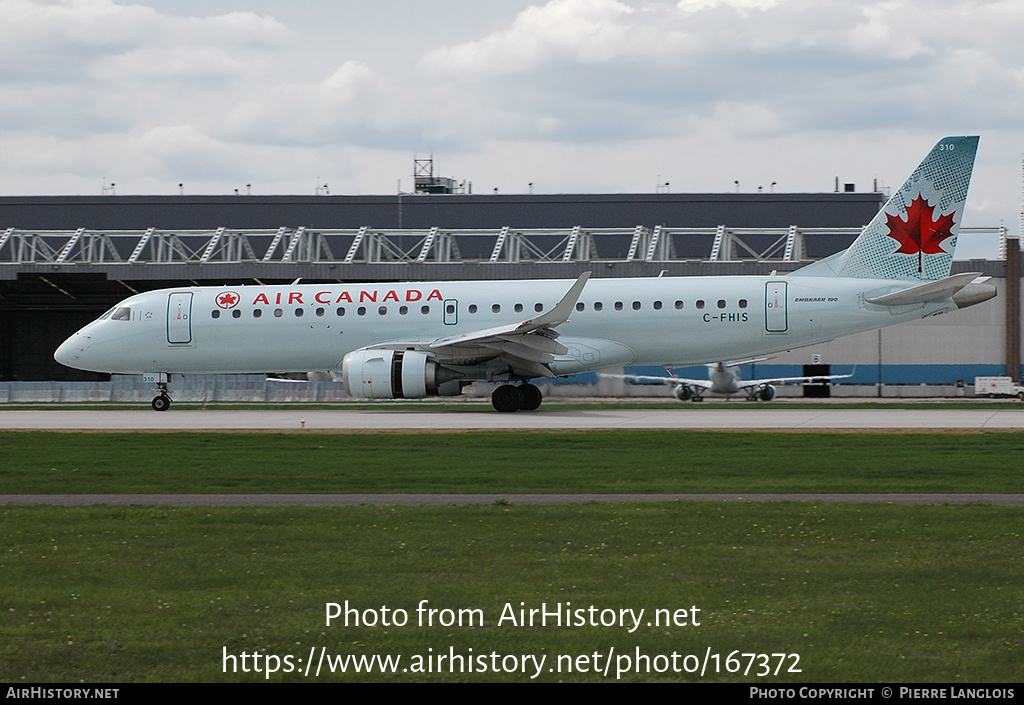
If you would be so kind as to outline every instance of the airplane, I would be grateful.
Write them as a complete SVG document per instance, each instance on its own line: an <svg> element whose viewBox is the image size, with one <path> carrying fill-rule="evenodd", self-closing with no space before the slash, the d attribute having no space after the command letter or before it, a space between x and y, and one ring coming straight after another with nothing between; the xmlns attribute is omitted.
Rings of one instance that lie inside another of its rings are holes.
<svg viewBox="0 0 1024 705"><path fill-rule="evenodd" d="M760 400L767 402L775 398L776 392L775 384L802 383L817 383L827 380L851 378L855 372L845 375L834 375L772 378L743 380L736 368L745 364L762 360L767 358L758 358L749 360L726 362L722 361L707 365L709 380L702 380L681 378L666 370L668 376L632 375L600 373L604 377L674 385L673 393L678 400L683 401L691 400L697 402L703 401L703 392L729 396L746 391L748 401Z"/></svg>
<svg viewBox="0 0 1024 705"><path fill-rule="evenodd" d="M454 281L359 284L333 283L170 288L135 294L69 337L53 354L65 366L104 373L139 374L156 385L152 408L164 412L171 406L169 383L175 374L320 372L341 376L348 395L369 400L459 395L472 381L498 382L490 401L499 412L532 411L542 404L542 393L530 379L563 377L617 366L656 365L672 368L775 353L974 305L997 295L994 285L974 282L978 273L949 275L979 138L968 136L941 139L847 249L787 274L648 278L597 278L586 272L573 280Z"/></svg>

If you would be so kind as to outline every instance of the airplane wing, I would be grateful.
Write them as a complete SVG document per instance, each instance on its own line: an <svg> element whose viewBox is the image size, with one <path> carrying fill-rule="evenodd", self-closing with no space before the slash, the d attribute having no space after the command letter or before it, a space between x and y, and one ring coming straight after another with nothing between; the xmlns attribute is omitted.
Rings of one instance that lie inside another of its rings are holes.
<svg viewBox="0 0 1024 705"><path fill-rule="evenodd" d="M619 374L599 373L599 376L603 377L652 382L656 382L671 385L683 384L691 387L703 389L711 389L712 385L709 380L704 380L690 379L673 376L656 376Z"/></svg>
<svg viewBox="0 0 1024 705"><path fill-rule="evenodd" d="M770 384L809 384L821 380L827 380L844 379L852 377L856 371L856 365L849 374L843 375L823 375L780 378L769 378L745 380L739 380L738 384L741 389L745 389Z"/></svg>
<svg viewBox="0 0 1024 705"><path fill-rule="evenodd" d="M537 377L553 378L557 376L547 367L554 359L554 355L567 355L568 349L556 341L559 334L555 329L568 320L591 274L585 271L553 308L533 318L520 322L428 341L403 342L399 341L369 346L373 349L416 349L431 353L439 362L458 365L475 364L497 358L516 369Z"/></svg>

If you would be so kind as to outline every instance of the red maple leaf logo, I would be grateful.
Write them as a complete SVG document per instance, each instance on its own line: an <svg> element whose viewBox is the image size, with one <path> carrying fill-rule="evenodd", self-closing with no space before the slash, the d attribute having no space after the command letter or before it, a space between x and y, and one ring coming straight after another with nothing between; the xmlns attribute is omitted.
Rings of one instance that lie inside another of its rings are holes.
<svg viewBox="0 0 1024 705"><path fill-rule="evenodd" d="M953 236L952 229L954 223L953 214L941 215L936 219L934 207L928 204L921 194L906 209L907 217L906 221L899 217L886 213L889 235L899 243L900 247L892 253L918 254L919 258L918 272L922 271L921 261L923 254L947 254L940 244Z"/></svg>
<svg viewBox="0 0 1024 705"><path fill-rule="evenodd" d="M225 292L217 297L216 304L223 309L228 309L232 308L238 304L240 298L235 292Z"/></svg>

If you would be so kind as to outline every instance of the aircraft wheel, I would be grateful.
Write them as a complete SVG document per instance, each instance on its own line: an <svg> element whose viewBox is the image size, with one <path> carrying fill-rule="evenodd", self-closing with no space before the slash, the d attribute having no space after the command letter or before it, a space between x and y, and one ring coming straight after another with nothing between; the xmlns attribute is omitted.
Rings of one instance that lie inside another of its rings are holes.
<svg viewBox="0 0 1024 705"><path fill-rule="evenodd" d="M539 388L532 384L523 384L518 389L522 397L522 404L520 409L524 411L533 411L540 407L543 400L542 394Z"/></svg>
<svg viewBox="0 0 1024 705"><path fill-rule="evenodd" d="M498 412L514 412L519 410L523 405L523 396L519 389L512 385L505 384L496 388L492 394L492 405Z"/></svg>
<svg viewBox="0 0 1024 705"><path fill-rule="evenodd" d="M702 396L698 394L694 394L690 399L694 402L701 402L704 400Z"/></svg>
<svg viewBox="0 0 1024 705"><path fill-rule="evenodd" d="M152 403L152 408L156 411L164 411L168 410L171 404L171 398L165 394L161 394L153 398Z"/></svg>

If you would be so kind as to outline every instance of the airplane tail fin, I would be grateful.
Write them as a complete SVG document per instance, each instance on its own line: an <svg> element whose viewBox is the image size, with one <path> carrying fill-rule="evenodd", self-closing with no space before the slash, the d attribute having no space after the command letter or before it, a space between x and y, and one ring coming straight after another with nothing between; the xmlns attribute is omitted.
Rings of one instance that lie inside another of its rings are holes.
<svg viewBox="0 0 1024 705"><path fill-rule="evenodd" d="M949 276L958 233L963 213L979 139L975 136L946 137L940 140L898 191L896 191L848 249L796 271L792 275L896 279L914 278L925 280L938 280Z"/></svg>

